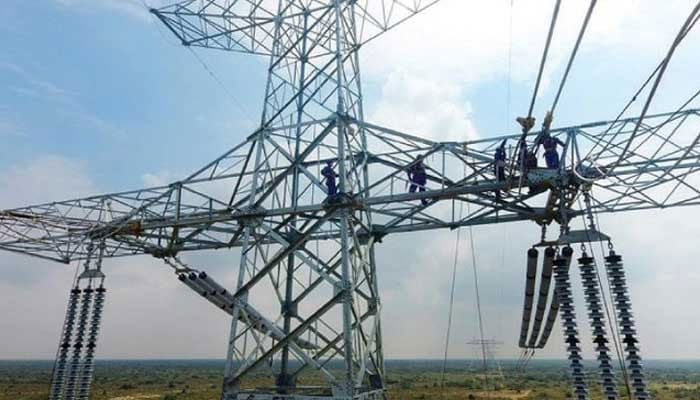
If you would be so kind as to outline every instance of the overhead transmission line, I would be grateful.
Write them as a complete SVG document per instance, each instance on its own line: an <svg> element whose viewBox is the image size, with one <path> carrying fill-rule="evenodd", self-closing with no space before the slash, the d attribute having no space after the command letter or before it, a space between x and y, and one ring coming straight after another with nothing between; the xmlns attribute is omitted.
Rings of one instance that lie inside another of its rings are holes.
<svg viewBox="0 0 700 400"><path fill-rule="evenodd" d="M210 76L221 88L232 101L239 109L244 115L251 115L247 110L238 100L233 94L226 86L223 82L214 72L208 65L195 51L191 46L185 46L199 62L203 68Z"/></svg>
<svg viewBox="0 0 700 400"><path fill-rule="evenodd" d="M666 58L663 58L635 93L626 104L610 125L608 127L598 138L589 152L586 158L589 158L590 156L600 144L605 136L610 132L615 125L623 116L638 98L638 97L651 82L665 63ZM688 34L700 17L698 14L692 24L684 33L682 37L683 39ZM608 145L616 138L618 133L616 133L606 144L602 151L603 152L606 150Z"/></svg>
<svg viewBox="0 0 700 400"><path fill-rule="evenodd" d="M590 4L577 38L576 42L569 59L568 63L561 81L556 95L550 110L553 115L557 106L564 87L577 54L581 43L587 29L591 17L597 3L597 0L591 0Z"/></svg>
<svg viewBox="0 0 700 400"><path fill-rule="evenodd" d="M527 117L520 140L516 149L521 159L521 170L524 170L523 165L525 157L521 152L523 147L526 146L526 139L527 135L534 124L534 121L530 122L538 93L539 87L549 51L560 8L561 0L556 1L547 38L540 65L536 82ZM560 100L575 60L588 27L593 13L597 4L597 0L591 0L581 26L558 88L548 114L553 115ZM525 369L535 354L535 349L524 349L515 367ZM549 129L550 120L545 119L545 129ZM521 173L521 183L518 187L522 187L522 181L523 177Z"/></svg>
<svg viewBox="0 0 700 400"><path fill-rule="evenodd" d="M537 77L527 116L522 124L522 133L515 148L515 154L516 160L519 156L520 172L524 171L525 156L526 140L528 134L530 130L534 125L532 121L532 115L539 90L541 80L548 55L561 4L561 0L557 0L554 7L546 40L540 63ZM527 348L523 350L516 365L516 369L520 368L530 354ZM521 173L518 186L519 190L522 188L523 178L523 174ZM513 169L511 169L511 177L513 174Z"/></svg>
<svg viewBox="0 0 700 400"><path fill-rule="evenodd" d="M185 45L185 46L202 67L205 71L230 99L247 120L251 114L247 109L228 88L213 70L197 53L190 45ZM144 8L150 13L154 8L149 5L146 0L140 0ZM171 44L163 34L159 25L157 25L160 34L164 41Z"/></svg>
<svg viewBox="0 0 700 400"><path fill-rule="evenodd" d="M600 145L602 141L618 122L640 95L653 80L654 82L646 101L641 114L630 137L626 142L626 146L614 164L610 167L603 170L597 165L593 165L603 178L608 177L610 172L622 162L626 156L629 149L641 126L641 120L647 114L649 107L672 56L677 48L696 24L700 18L700 3L699 1L686 20L668 51L666 55L647 78L644 82L622 109L615 119L602 134L598 138L587 154L585 159L595 164L597 160L590 160L594 152ZM612 144L622 130L622 126L605 144L598 154L603 154ZM683 110L697 95L696 94L669 117L669 121L677 113ZM677 167L677 164L663 170L663 174L656 178L661 179L669 174L672 168ZM574 168L574 173L581 179L588 182L592 182L592 180L581 176ZM636 182L630 185L625 181L621 179L619 180L629 186L634 186ZM686 152L686 156L692 147L691 145Z"/></svg>
<svg viewBox="0 0 700 400"><path fill-rule="evenodd" d="M537 77L530 104L527 117L531 118L533 113L545 66L552 40L554 31L558 17L561 3L561 0L556 1L549 29L539 68Z"/></svg>
<svg viewBox="0 0 700 400"><path fill-rule="evenodd" d="M558 17L561 4L561 0L557 0L555 4L544 49L542 54L537 77L527 116L521 123L518 119L522 126L522 132L515 149L515 156L519 157L520 171L524 171L524 162L525 164L524 150L527 146L526 141L527 135L534 125L532 115L537 97L550 47L554 31ZM523 174L521 174L518 187L521 188L523 181ZM515 164L511 168L510 175L513 175Z"/></svg>
<svg viewBox="0 0 700 400"><path fill-rule="evenodd" d="M661 64L661 68L659 69L641 113L633 131L629 139L626 143L618 159L609 170L615 169L625 158L626 154L630 147L632 142L637 135L643 119L646 115L657 90L659 85L672 58L678 45L680 44L695 24L700 16L700 2L698 2L686 20L673 42Z"/></svg>

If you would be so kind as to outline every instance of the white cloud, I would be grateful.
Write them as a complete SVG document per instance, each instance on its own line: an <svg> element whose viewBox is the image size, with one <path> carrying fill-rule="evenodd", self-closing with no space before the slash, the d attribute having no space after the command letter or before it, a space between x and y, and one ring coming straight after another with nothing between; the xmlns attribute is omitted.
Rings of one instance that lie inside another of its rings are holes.
<svg viewBox="0 0 700 400"><path fill-rule="evenodd" d="M43 156L25 164L12 166L0 173L0 208L4 209L31 204L36 204L53 201L58 199L73 198L95 193L95 186L87 174L84 164L58 156Z"/></svg>
<svg viewBox="0 0 700 400"><path fill-rule="evenodd" d="M157 173L145 173L141 177L145 187L158 187L165 186L172 183L177 181L183 177L181 176L177 176L171 172L165 171L161 171Z"/></svg>
<svg viewBox="0 0 700 400"><path fill-rule="evenodd" d="M401 70L389 74L388 78L382 89L382 97L370 119L374 123L411 133L420 134L434 140L449 141L462 141L476 138L476 131L469 117L471 106L462 100L462 91L458 86L433 82L408 73Z"/></svg>
<svg viewBox="0 0 700 400"><path fill-rule="evenodd" d="M120 127L97 115L82 103L78 93L63 88L38 76L22 66L13 63L0 60L0 70L8 71L21 79L8 88L21 96L32 98L38 101L50 103L51 107L59 115L73 122L81 128L97 132L114 137L123 137L125 134ZM21 121L15 115L13 127L21 127ZM0 120L0 129L4 128Z"/></svg>

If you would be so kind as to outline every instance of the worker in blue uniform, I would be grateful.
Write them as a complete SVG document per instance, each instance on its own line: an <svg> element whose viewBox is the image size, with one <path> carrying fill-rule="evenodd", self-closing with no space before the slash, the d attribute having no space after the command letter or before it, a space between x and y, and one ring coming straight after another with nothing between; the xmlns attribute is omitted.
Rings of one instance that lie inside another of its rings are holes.
<svg viewBox="0 0 700 400"><path fill-rule="evenodd" d="M563 142L557 138L547 134L547 136L543 138L542 143L545 150L544 155L545 160L547 168L554 169L559 169L560 163L559 155L557 150L557 146L564 146Z"/></svg>
<svg viewBox="0 0 700 400"><path fill-rule="evenodd" d="M322 176L325 178L325 182L327 189L327 193L330 198L336 197L338 191L336 183L336 178L340 176L338 175L333 168L333 164L332 160L328 160L325 167L321 171Z"/></svg>
<svg viewBox="0 0 700 400"><path fill-rule="evenodd" d="M557 150L557 146L566 146L563 142L557 138L550 135L550 127L552 120L552 116L551 112L548 112L545 118L542 131L536 141L536 147L542 145L545 151L544 154L545 162L548 169L559 169L560 164L559 155Z"/></svg>
<svg viewBox="0 0 700 400"><path fill-rule="evenodd" d="M505 181L506 154L505 147L507 139L506 138L496 150L494 156L494 172L496 176L497 181Z"/></svg>
<svg viewBox="0 0 700 400"><path fill-rule="evenodd" d="M427 177L426 171L424 166L422 162L422 157L418 156L414 162L409 166L408 171L408 177L411 184L409 188L409 192L414 194L417 190L420 192L426 191ZM428 204L428 199L422 199L421 202L424 206Z"/></svg>
<svg viewBox="0 0 700 400"><path fill-rule="evenodd" d="M496 150L494 156L494 171L497 181L501 182L505 181L506 155L505 147L507 140L506 138ZM501 190L497 190L495 191L497 199L501 197Z"/></svg>
<svg viewBox="0 0 700 400"><path fill-rule="evenodd" d="M557 138L550 135L549 132L545 131L540 136L537 142L537 146L542 145L545 151L544 154L545 161L547 168L552 169L559 169L560 164L560 160L559 155L557 150L557 146L563 146L565 145L562 141Z"/></svg>

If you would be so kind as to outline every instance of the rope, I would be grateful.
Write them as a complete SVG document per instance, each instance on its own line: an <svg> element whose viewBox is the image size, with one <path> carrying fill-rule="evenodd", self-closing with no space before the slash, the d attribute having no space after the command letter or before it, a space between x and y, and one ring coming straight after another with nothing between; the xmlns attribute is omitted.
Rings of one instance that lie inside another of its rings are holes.
<svg viewBox="0 0 700 400"><path fill-rule="evenodd" d="M452 323L455 289L457 268L459 252L459 245L461 237L461 228L458 228L455 244L453 268L452 271L451 287L448 312L448 321L445 342L444 354L441 373L440 386L440 397L444 398L444 387L448 354L450 341ZM461 219L463 208L463 202L460 206L460 219Z"/></svg>
<svg viewBox="0 0 700 400"><path fill-rule="evenodd" d="M468 229L470 245L471 257L475 291L478 320L478 324L481 344L485 380L487 380L487 376L486 372L487 368L487 355L485 342L483 321L478 277L478 270L476 260L476 254L473 235L473 226L470 225ZM467 213L470 214L470 204L467 202Z"/></svg>

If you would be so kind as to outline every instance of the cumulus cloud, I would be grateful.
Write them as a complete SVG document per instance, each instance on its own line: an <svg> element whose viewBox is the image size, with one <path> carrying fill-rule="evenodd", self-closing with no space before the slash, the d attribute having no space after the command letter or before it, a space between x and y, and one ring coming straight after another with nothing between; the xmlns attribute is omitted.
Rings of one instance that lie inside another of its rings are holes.
<svg viewBox="0 0 700 400"><path fill-rule="evenodd" d="M0 205L4 209L30 204L37 204L67 198L73 198L91 194L95 191L95 185L88 175L84 164L60 156L50 155L40 157L27 163L11 166L6 170L0 172Z"/></svg>
<svg viewBox="0 0 700 400"><path fill-rule="evenodd" d="M471 105L463 100L462 90L459 86L443 83L435 83L402 70L398 70L389 74L385 84L382 88L381 98L371 117L371 122L407 132L419 134L431 139L441 141L462 141L476 138L477 133L470 119Z"/></svg>

